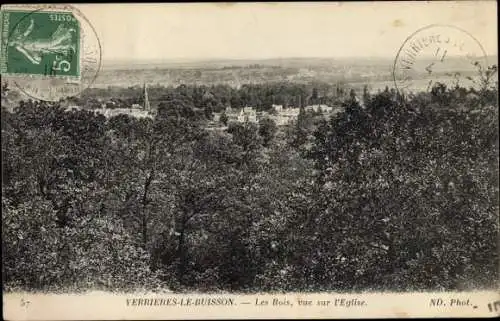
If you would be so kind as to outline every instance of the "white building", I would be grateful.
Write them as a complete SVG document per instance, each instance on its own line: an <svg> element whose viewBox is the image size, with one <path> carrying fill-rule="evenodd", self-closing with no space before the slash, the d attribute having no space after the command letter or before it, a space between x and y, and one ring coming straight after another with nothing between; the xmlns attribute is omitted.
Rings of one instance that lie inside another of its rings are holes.
<svg viewBox="0 0 500 321"><path fill-rule="evenodd" d="M143 100L144 106L137 104L132 104L131 108L106 108L106 103L102 103L102 108L94 109L94 113L101 114L108 118L116 116L121 114L125 114L137 118L154 118L155 114L155 110L152 109L149 101L147 89L147 85L144 83L143 92ZM109 101L112 105L116 106L116 101Z"/></svg>
<svg viewBox="0 0 500 321"><path fill-rule="evenodd" d="M328 106L323 104L320 104L316 105L311 105L304 108L307 110L314 110L314 112L318 112L320 110L324 113L330 113L333 111L333 107Z"/></svg>
<svg viewBox="0 0 500 321"><path fill-rule="evenodd" d="M125 114L136 118L153 118L153 117L152 113L148 112L149 111L133 108L117 108L113 109L95 109L94 112L97 113L104 115L107 118L113 117L121 114Z"/></svg>
<svg viewBox="0 0 500 321"><path fill-rule="evenodd" d="M254 107L251 107L245 106L243 109L244 112L247 113L253 113L256 111L252 108Z"/></svg>
<svg viewBox="0 0 500 321"><path fill-rule="evenodd" d="M283 105L280 105L272 104L272 108L278 113L282 112L283 109Z"/></svg>
<svg viewBox="0 0 500 321"><path fill-rule="evenodd" d="M76 111L81 110L83 109L79 106L75 105L71 105L67 107L66 106L65 111Z"/></svg>
<svg viewBox="0 0 500 321"><path fill-rule="evenodd" d="M283 111L279 114L288 117L298 117L298 116L300 112L300 108L285 108L287 109L283 109Z"/></svg>
<svg viewBox="0 0 500 321"><path fill-rule="evenodd" d="M245 114L243 110L241 110L240 114L239 114L237 119L239 123L240 122L245 122Z"/></svg>
<svg viewBox="0 0 500 321"><path fill-rule="evenodd" d="M245 121L252 122L257 122L257 116L256 111L252 108L254 107L244 107L240 112L238 116L238 122L247 122Z"/></svg>
<svg viewBox="0 0 500 321"><path fill-rule="evenodd" d="M273 119L277 126L283 126L288 124L291 120L290 118L282 115L277 115L271 116L272 120Z"/></svg>
<svg viewBox="0 0 500 321"><path fill-rule="evenodd" d="M283 109L275 115L271 116L271 118L275 121L276 125L281 126L283 126L293 122L296 121L300 112L300 108L287 108Z"/></svg>

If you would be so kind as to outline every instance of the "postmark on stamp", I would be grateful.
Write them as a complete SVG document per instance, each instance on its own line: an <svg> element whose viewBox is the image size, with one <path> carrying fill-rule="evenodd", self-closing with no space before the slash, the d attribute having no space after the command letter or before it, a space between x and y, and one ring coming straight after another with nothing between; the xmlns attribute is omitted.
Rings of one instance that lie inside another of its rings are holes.
<svg viewBox="0 0 500 321"><path fill-rule="evenodd" d="M447 25L429 25L418 30L409 36L400 47L395 59L393 69L393 77L397 90L404 93L418 92L424 90L430 90L435 84L440 83L450 87L458 85L466 87L474 87L479 67L484 68L488 66L487 56L481 44L472 34L458 27Z"/></svg>
<svg viewBox="0 0 500 321"><path fill-rule="evenodd" d="M43 100L56 101L66 97L75 96L93 83L100 69L101 61L101 48L99 40L95 31L88 20L72 5L16 5L2 6L1 21L1 57L0 68L2 76L9 80L24 93L33 98Z"/></svg>
<svg viewBox="0 0 500 321"><path fill-rule="evenodd" d="M4 11L3 16L3 22L10 27L2 32L8 33L5 50L6 56L2 66L2 72L17 74L19 73L26 74L79 76L79 46L80 30L78 22L71 12L61 12L57 13L42 11L33 12L25 11Z"/></svg>

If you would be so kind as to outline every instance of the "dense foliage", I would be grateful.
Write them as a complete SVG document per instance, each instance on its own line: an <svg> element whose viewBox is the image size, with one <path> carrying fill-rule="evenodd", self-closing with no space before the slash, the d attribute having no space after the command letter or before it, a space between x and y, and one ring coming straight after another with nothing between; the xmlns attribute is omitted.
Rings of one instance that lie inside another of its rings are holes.
<svg viewBox="0 0 500 321"><path fill-rule="evenodd" d="M262 84L244 84L238 88L227 85L193 85L167 86L157 85L148 87L149 99L152 103L160 102L169 97L182 95L189 98L193 107L202 109L208 112L221 112L228 106L235 108L250 106L254 107L259 111L270 111L273 103L289 107L301 107L313 104L325 104L334 105L339 104L344 97L349 94L344 83L331 84L316 82L305 84L282 81ZM90 108L101 108L103 103L108 108L128 108L134 104L142 104L143 87L137 86L126 88L119 87L103 88L90 88L84 91L80 97L72 99L72 103Z"/></svg>
<svg viewBox="0 0 500 321"><path fill-rule="evenodd" d="M365 91L363 107L352 93L344 99L345 112L331 117L302 110L296 124L280 129L269 118L257 123L230 124L225 131L205 130L206 116L196 108L197 94L181 88L161 95L156 119L138 119L123 115L108 119L89 110L66 111L56 104L25 101L11 113L2 107L2 237L4 289L48 290L162 288L178 290L296 291L409 290L492 288L498 279L498 88L477 91L463 88L450 89L438 85L430 92L404 98L389 90L373 96Z"/></svg>

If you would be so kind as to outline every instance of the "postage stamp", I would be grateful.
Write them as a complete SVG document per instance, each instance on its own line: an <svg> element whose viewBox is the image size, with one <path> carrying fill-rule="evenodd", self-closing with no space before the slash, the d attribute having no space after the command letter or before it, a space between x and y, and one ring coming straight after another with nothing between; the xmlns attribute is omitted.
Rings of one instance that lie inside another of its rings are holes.
<svg viewBox="0 0 500 321"><path fill-rule="evenodd" d="M17 74L60 75L74 76L78 77L80 73L79 66L79 47L80 29L78 21L71 12L62 12L40 11L36 12L5 10L2 14L3 25L8 27L3 30L3 36L6 36L5 49L6 56L2 64L2 72Z"/></svg>
<svg viewBox="0 0 500 321"><path fill-rule="evenodd" d="M57 101L63 98L77 95L92 84L96 77L101 65L101 46L96 33L89 21L72 5L11 5L2 7L1 21L1 58L0 69L3 77L9 80L23 92L31 98L50 101Z"/></svg>
<svg viewBox="0 0 500 321"><path fill-rule="evenodd" d="M475 79L478 75L478 68L487 68L488 64L486 52L479 41L470 33L456 26L435 24L421 28L409 36L400 47L395 59L393 69L394 82L398 91L407 93L425 90L429 91L435 84L440 83L450 87L459 85L467 88L475 86Z"/></svg>

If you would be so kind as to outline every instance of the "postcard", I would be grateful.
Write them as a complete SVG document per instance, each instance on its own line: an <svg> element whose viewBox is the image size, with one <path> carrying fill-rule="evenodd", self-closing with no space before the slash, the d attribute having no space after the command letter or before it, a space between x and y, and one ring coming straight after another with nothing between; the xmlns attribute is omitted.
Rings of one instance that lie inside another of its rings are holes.
<svg viewBox="0 0 500 321"><path fill-rule="evenodd" d="M13 4L1 6L2 140L2 249L3 317L7 320L246 319L470 317L500 316L499 241L499 162L497 3L493 1L409 2L355 2L52 4Z"/></svg>

